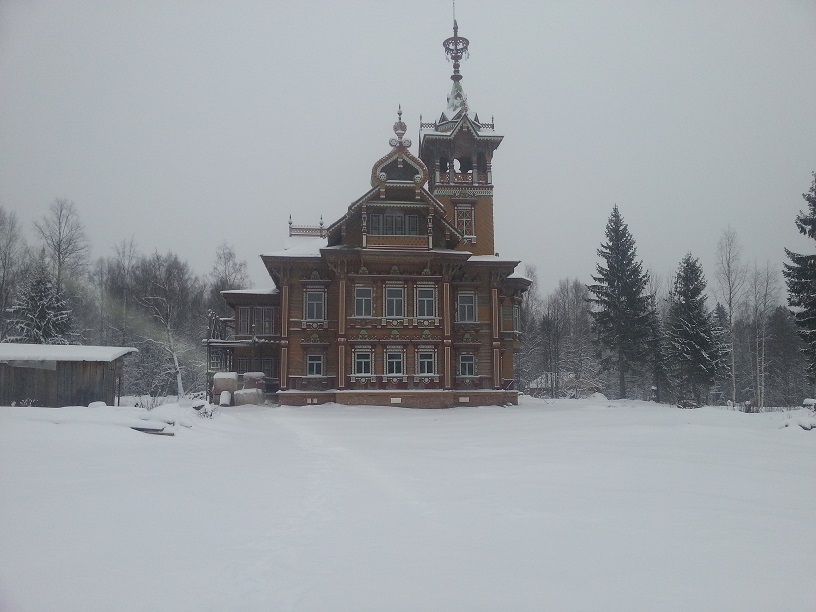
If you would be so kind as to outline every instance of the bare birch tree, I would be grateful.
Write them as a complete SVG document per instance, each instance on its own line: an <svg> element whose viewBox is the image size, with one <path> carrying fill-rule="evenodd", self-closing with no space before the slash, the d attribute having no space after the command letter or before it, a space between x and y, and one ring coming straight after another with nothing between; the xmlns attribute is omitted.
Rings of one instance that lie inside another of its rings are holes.
<svg viewBox="0 0 816 612"><path fill-rule="evenodd" d="M80 220L74 202L63 198L57 198L49 205L49 210L39 222L35 222L36 231L42 241L48 259L51 265L57 291L61 291L66 277L80 273L85 267L89 250L89 244L85 234L84 227Z"/></svg>
<svg viewBox="0 0 816 612"><path fill-rule="evenodd" d="M742 249L735 231L730 227L722 232L717 248L716 265L715 273L719 287L720 294L727 312L727 316L730 356L731 402L735 405L737 392L735 354L734 313L743 294L747 275L747 270L742 261Z"/></svg>
<svg viewBox="0 0 816 612"><path fill-rule="evenodd" d="M24 265L23 258L25 246L21 237L19 224L15 212L8 212L0 205L0 343L8 335L11 322L9 310L13 304L17 288Z"/></svg>
<svg viewBox="0 0 816 612"><path fill-rule="evenodd" d="M217 312L224 316L229 316L229 308L219 292L226 290L251 288L252 284L248 275L246 261L238 259L233 247L224 241L216 250L216 258L210 273L209 300L209 306L210 310Z"/></svg>
<svg viewBox="0 0 816 612"><path fill-rule="evenodd" d="M768 262L761 269L756 263L750 277L749 290L749 302L754 325L754 346L755 408L760 411L765 405L765 393L766 379L769 365L766 358L766 349L769 337L769 322L772 311L777 305L780 286L779 272Z"/></svg>

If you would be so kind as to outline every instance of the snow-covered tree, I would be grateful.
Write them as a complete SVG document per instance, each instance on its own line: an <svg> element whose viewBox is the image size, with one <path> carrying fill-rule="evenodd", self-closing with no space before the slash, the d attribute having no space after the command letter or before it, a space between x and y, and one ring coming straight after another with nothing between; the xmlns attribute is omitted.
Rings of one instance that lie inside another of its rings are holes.
<svg viewBox="0 0 816 612"><path fill-rule="evenodd" d="M203 283L192 271L189 265L173 253L161 254L155 253L138 260L133 271L133 279L135 300L142 315L139 348L149 344L160 348L166 359L164 366L153 368L153 372L161 372L163 376L172 371L178 395L183 397L185 390L184 381L198 378L198 372L203 368L200 338L204 337L206 318L203 306L205 289Z"/></svg>
<svg viewBox="0 0 816 612"><path fill-rule="evenodd" d="M648 321L650 330L645 361L647 366L647 370L650 375L650 389L649 398L660 403L668 394L670 386L670 378L668 370L667 347L667 340L663 322L661 319L655 295L651 293L650 298Z"/></svg>
<svg viewBox="0 0 816 612"><path fill-rule="evenodd" d="M15 333L7 338L8 342L43 344L71 344L71 314L69 306L58 291L42 256L34 265L31 275L22 288L17 301L11 309Z"/></svg>
<svg viewBox="0 0 816 612"><path fill-rule="evenodd" d="M596 307L591 314L595 331L601 350L601 363L604 369L618 371L619 397L626 397L626 377L632 371L637 369L644 363L646 346L650 337L649 296L645 291L649 276L643 271L641 262L636 260L635 242L617 207L614 206L606 227L606 241L597 252L603 261L597 265L597 275L593 275L594 284L588 286L588 290L594 295L589 299Z"/></svg>
<svg viewBox="0 0 816 612"><path fill-rule="evenodd" d="M791 263L785 263L783 273L787 283L789 293L788 304L794 308L796 324L799 328L799 332L805 343L804 351L808 359L808 375L816 379L816 254L800 254L784 249ZM816 172L814 172L812 184L808 193L802 195L808 205L807 212L800 211L795 220L796 226L800 233L816 241Z"/></svg>
<svg viewBox="0 0 816 612"><path fill-rule="evenodd" d="M701 265L698 260L689 253L683 259L676 274L670 300L668 328L669 344L669 357L680 399L687 399L691 395L695 402L700 403L715 380L724 357L724 348L722 344L722 331L716 325L706 305L706 283Z"/></svg>

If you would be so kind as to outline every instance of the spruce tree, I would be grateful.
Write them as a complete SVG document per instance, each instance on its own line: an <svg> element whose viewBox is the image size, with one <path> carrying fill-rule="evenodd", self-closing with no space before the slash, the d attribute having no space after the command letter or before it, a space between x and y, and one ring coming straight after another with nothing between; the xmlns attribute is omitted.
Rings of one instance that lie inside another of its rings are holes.
<svg viewBox="0 0 816 612"><path fill-rule="evenodd" d="M670 389L670 378L668 370L666 334L664 328L664 324L658 312L655 296L650 294L648 320L649 326L648 351L646 357L646 364L652 379L649 399L660 403L666 398Z"/></svg>
<svg viewBox="0 0 816 612"><path fill-rule="evenodd" d="M597 275L592 277L595 283L586 287L594 295L589 300L597 307L592 311L593 326L601 351L601 367L618 371L620 398L626 397L626 376L644 363L651 329L650 312L650 296L644 292L648 282L648 275L643 271L641 262L636 261L635 241L615 204L606 227L606 241L597 252L604 262L597 264Z"/></svg>
<svg viewBox="0 0 816 612"><path fill-rule="evenodd" d="M789 293L788 302L794 309L795 319L800 335L805 343L804 352L808 361L808 374L810 378L816 378L816 254L804 255L785 249L787 255L792 263L785 263L783 273L787 283ZM800 233L816 241L816 172L813 172L813 182L808 193L802 195L808 204L807 212L800 211L795 220L796 226Z"/></svg>
<svg viewBox="0 0 816 612"><path fill-rule="evenodd" d="M722 364L724 354L721 331L714 321L712 313L707 310L705 293L706 283L701 265L689 252L682 260L675 278L671 294L668 326L669 342L669 356L680 399L687 399L689 393L698 404L713 383Z"/></svg>
<svg viewBox="0 0 816 612"><path fill-rule="evenodd" d="M11 309L15 334L7 339L11 342L39 344L69 344L71 336L71 319L69 306L57 290L51 275L44 261L35 262L31 276L24 285L17 301Z"/></svg>

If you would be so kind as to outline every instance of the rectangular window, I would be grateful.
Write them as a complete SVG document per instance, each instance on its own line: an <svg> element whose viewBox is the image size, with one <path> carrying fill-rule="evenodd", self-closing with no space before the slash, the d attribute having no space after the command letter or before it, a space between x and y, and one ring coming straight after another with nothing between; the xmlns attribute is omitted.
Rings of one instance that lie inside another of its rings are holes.
<svg viewBox="0 0 816 612"><path fill-rule="evenodd" d="M323 355L307 355L307 376L323 376Z"/></svg>
<svg viewBox="0 0 816 612"><path fill-rule="evenodd" d="M324 320L324 292L320 291L307 291L306 296L306 320Z"/></svg>
<svg viewBox="0 0 816 612"><path fill-rule="evenodd" d="M237 358L237 373L241 374L245 373L249 371L250 363L250 358Z"/></svg>
<svg viewBox="0 0 816 612"><path fill-rule="evenodd" d="M435 308L435 288L417 288L417 298L416 317L425 318L433 317L436 315Z"/></svg>
<svg viewBox="0 0 816 612"><path fill-rule="evenodd" d="M277 377L277 366L275 358L261 358L261 369L267 377L273 378Z"/></svg>
<svg viewBox="0 0 816 612"><path fill-rule="evenodd" d="M513 323L513 331L520 331L520 306L516 304L517 305L513 305L512 317Z"/></svg>
<svg viewBox="0 0 816 612"><path fill-rule="evenodd" d="M389 235L405 235L405 223L404 225L405 218L403 212L389 212L384 215L384 234Z"/></svg>
<svg viewBox="0 0 816 612"><path fill-rule="evenodd" d="M221 370L222 366L222 355L220 350L212 349L210 356L210 371L217 371Z"/></svg>
<svg viewBox="0 0 816 612"><path fill-rule="evenodd" d="M372 305L373 301L372 296L372 289L369 287L355 287L355 302L354 315L358 317L372 317Z"/></svg>
<svg viewBox="0 0 816 612"><path fill-rule="evenodd" d="M384 233L383 228L383 223L382 214L370 214L368 217L368 233L374 235L381 235Z"/></svg>
<svg viewBox="0 0 816 612"><path fill-rule="evenodd" d="M372 355L368 352L355 352L354 373L357 375L368 375L372 374Z"/></svg>
<svg viewBox="0 0 816 612"><path fill-rule="evenodd" d="M459 293L457 297L457 321L462 322L476 322L476 295L472 293Z"/></svg>
<svg viewBox="0 0 816 612"><path fill-rule="evenodd" d="M419 219L418 215L406 215L406 233L409 235L419 235Z"/></svg>
<svg viewBox="0 0 816 612"><path fill-rule="evenodd" d="M436 373L435 366L435 356L434 352L419 352L417 355L417 373L420 375L433 375Z"/></svg>
<svg viewBox="0 0 816 612"><path fill-rule="evenodd" d="M250 335L250 307L238 307L238 323L239 335Z"/></svg>
<svg viewBox="0 0 816 612"><path fill-rule="evenodd" d="M455 216L456 228L464 235L470 237L475 236L473 205L457 205L455 211Z"/></svg>
<svg viewBox="0 0 816 612"><path fill-rule="evenodd" d="M386 287L386 310L385 317L405 317L404 300L404 287Z"/></svg>
<svg viewBox="0 0 816 612"><path fill-rule="evenodd" d="M404 360L402 352L386 352L386 374L391 375L402 375L404 372Z"/></svg>
<svg viewBox="0 0 816 612"><path fill-rule="evenodd" d="M274 332L274 309L269 307L255 308L255 326L256 334L263 335L272 335Z"/></svg>
<svg viewBox="0 0 816 612"><path fill-rule="evenodd" d="M459 375L464 376L475 376L476 372L475 363L475 355L459 355Z"/></svg>
<svg viewBox="0 0 816 612"><path fill-rule="evenodd" d="M273 308L259 308L255 308L255 333L260 336L267 336L272 334L273 318Z"/></svg>

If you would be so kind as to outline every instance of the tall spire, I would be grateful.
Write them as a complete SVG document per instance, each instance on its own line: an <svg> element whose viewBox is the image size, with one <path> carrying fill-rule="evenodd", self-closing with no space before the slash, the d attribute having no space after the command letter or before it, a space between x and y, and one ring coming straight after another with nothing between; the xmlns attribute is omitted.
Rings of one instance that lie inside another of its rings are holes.
<svg viewBox="0 0 816 612"><path fill-rule="evenodd" d="M469 57L469 53L468 49L469 43L468 39L458 35L458 25L455 16L455 2L454 4L453 36L444 40L443 45L448 60L453 62L453 73L450 78L455 82L461 81L462 77L459 71L461 59Z"/></svg>

